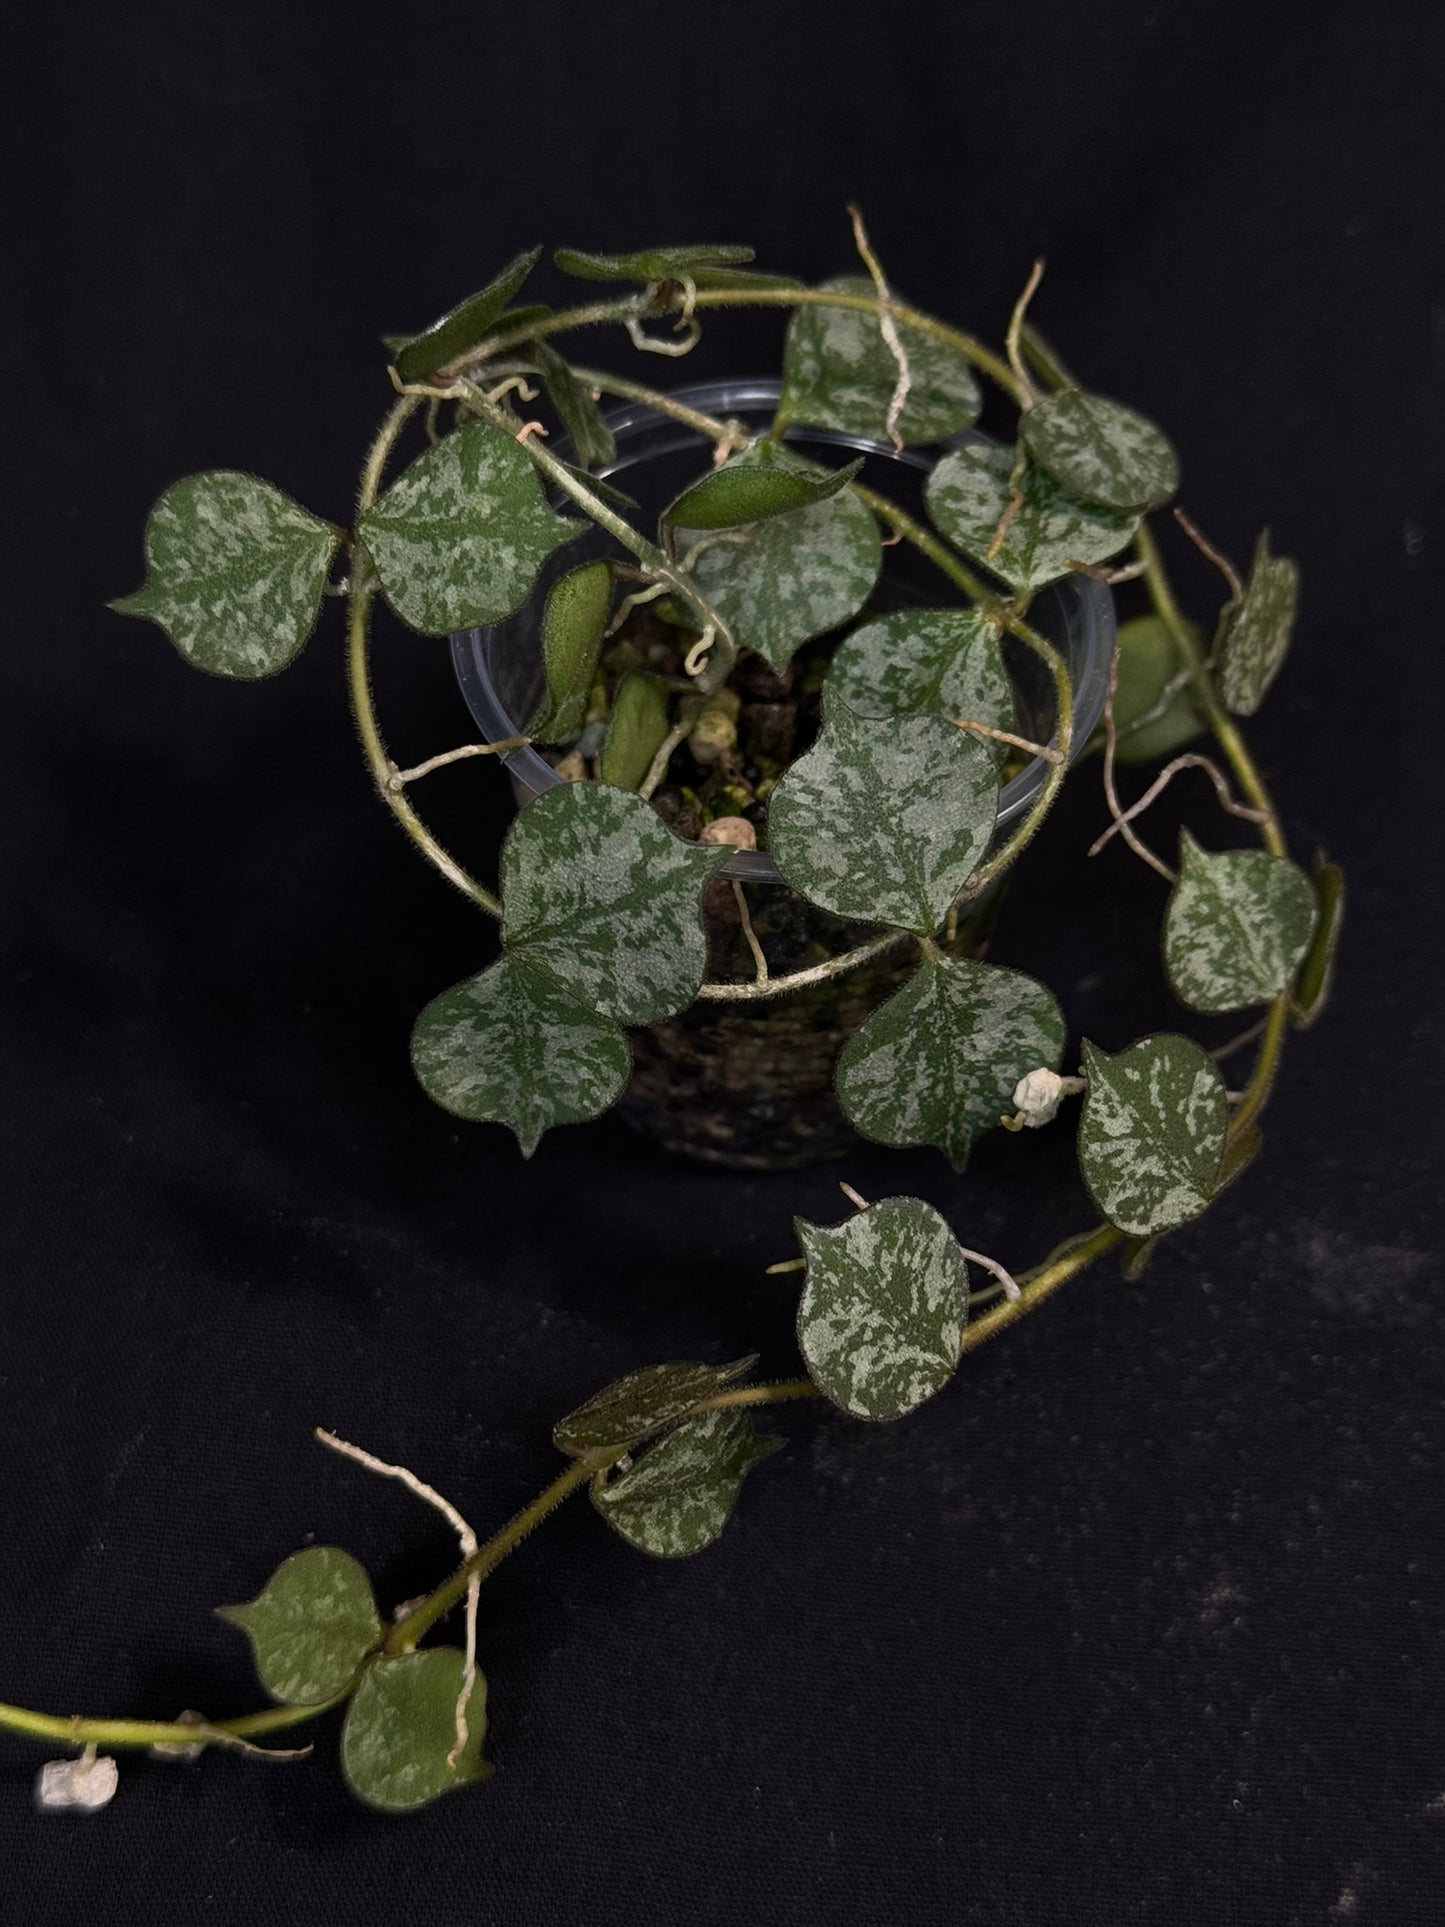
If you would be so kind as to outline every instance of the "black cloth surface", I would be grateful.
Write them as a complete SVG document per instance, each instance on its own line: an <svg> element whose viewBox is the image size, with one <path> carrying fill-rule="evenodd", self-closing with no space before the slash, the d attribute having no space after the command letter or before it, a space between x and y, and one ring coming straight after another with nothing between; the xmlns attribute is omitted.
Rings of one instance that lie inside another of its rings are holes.
<svg viewBox="0 0 1445 1927"><path fill-rule="evenodd" d="M240 1640L209 1608L254 1593L280 1557L313 1538L355 1550L392 1602L435 1583L454 1556L439 1519L311 1442L320 1423L417 1469L489 1531L552 1477L551 1421L613 1375L652 1359L762 1352L766 1374L793 1372L796 1281L763 1270L792 1251L791 1219L841 1216L835 1182L932 1199L969 1242L1023 1266L1089 1217L1067 1130L988 1142L961 1178L935 1156L861 1148L840 1167L736 1177L665 1159L611 1120L555 1134L524 1164L500 1127L459 1127L413 1087L405 1040L420 1005L493 954L494 931L418 861L371 796L346 713L337 611L285 679L241 688L193 675L155 630L102 607L139 583L144 511L167 482L203 467L245 469L344 519L366 439L388 400L379 331L423 323L521 247L746 239L766 263L819 277L851 266L845 200L857 197L899 289L996 341L1035 252L1049 261L1037 319L1086 378L1162 420L1183 450L1185 505L1236 556L1268 522L1306 585L1294 656L1250 734L1302 857L1321 844L1349 871L1351 915L1331 1011L1288 1051L1255 1168L1130 1286L1107 1261L966 1366L946 1394L898 1426L865 1427L801 1406L778 1415L791 1446L756 1472L721 1543L692 1562L650 1563L574 1501L499 1571L482 1596L495 1780L406 1821L367 1814L341 1788L328 1721L313 1760L281 1767L215 1756L190 1770L124 1758L118 1799L93 1822L36 1817L29 1789L46 1748L0 1734L0 1914L9 1927L64 1922L854 1923L1424 1925L1445 1919L1438 953L1440 636L1445 328L1439 9L1108 2L1091 6L376 7L31 7L7 29L4 130L5 614L0 670L3 1208L0 1212L0 1699L61 1712L222 1715L260 1703ZM1048 979L1072 1023L1110 1049L1178 1019L1151 958L1163 891L1118 845L1083 872L1104 808L1086 771L1030 861L994 953ZM386 633L379 696L399 756L425 756L467 733L443 647ZM496 771L472 764L434 779L427 806L485 875L511 808ZM774 365L779 323L715 318L691 362L642 366L659 383ZM1188 553L1179 580L1206 615L1218 582Z"/></svg>

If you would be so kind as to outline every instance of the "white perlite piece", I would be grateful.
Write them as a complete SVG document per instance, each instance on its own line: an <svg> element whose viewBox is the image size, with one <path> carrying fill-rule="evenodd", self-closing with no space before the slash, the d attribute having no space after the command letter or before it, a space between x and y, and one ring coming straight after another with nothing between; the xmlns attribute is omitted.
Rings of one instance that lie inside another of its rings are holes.
<svg viewBox="0 0 1445 1927"><path fill-rule="evenodd" d="M109 1756L97 1757L91 1748L78 1759L63 1759L46 1762L37 1778L35 1796L37 1809L43 1812L60 1811L95 1812L107 1805L114 1796L118 1785L118 1768L115 1759Z"/></svg>
<svg viewBox="0 0 1445 1927"><path fill-rule="evenodd" d="M1085 1089L1085 1080L1077 1077L1066 1077L1046 1068L1037 1068L1028 1072L1016 1085L1013 1095L1016 1116L1011 1121L1014 1128L1037 1129L1051 1122L1057 1113L1063 1097Z"/></svg>

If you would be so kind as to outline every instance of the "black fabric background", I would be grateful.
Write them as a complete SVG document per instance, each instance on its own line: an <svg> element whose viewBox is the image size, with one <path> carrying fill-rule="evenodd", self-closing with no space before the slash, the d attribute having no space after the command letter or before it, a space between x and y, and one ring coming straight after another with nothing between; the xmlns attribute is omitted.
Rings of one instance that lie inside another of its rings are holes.
<svg viewBox="0 0 1445 1927"><path fill-rule="evenodd" d="M194 1772L126 1761L118 1800L93 1823L35 1818L29 1788L45 1749L0 1738L0 1889L4 1921L634 1923L1419 1924L1445 1919L1438 959L1440 626L1445 309L1439 9L1238 4L780 5L374 9L142 3L29 9L7 32L4 183L3 1174L0 1384L0 1697L56 1710L229 1713L257 1701L238 1638L208 1615L312 1536L354 1548L395 1600L445 1571L452 1548L415 1501L313 1446L318 1422L410 1463L490 1529L551 1477L550 1421L609 1377L646 1359L763 1350L765 1371L792 1370L790 1219L839 1215L835 1180L934 1199L971 1241L1024 1265L1086 1216L1066 1133L987 1144L961 1180L935 1158L861 1150L842 1167L778 1178L720 1176L661 1159L611 1121L555 1135L524 1165L498 1127L458 1130L411 1086L404 1044L421 1002L490 955L492 932L419 863L371 798L343 705L336 619L283 682L231 688L192 675L155 632L101 606L139 581L144 510L168 480L204 466L253 469L338 518L387 390L376 334L425 320L534 239L599 247L738 237L808 276L849 265L844 200L859 196L898 287L995 339L1035 251L1049 257L1038 317L1089 379L1165 420L1185 453L1185 504L1236 555L1267 520L1307 584L1295 657L1252 734L1301 853L1321 843L1349 867L1352 915L1330 1018L1290 1050L1257 1167L1132 1288L1104 1265L968 1367L912 1421L872 1430L797 1409L718 1548L677 1566L640 1559L575 1503L500 1571L483 1596L496 1780L403 1823L356 1809L327 1758L282 1768L211 1757ZM1174 1018L1148 961L1162 893L1118 850L1080 872L1102 809L1086 780L1052 826L995 952L1049 977L1073 1022L1110 1047ZM466 723L441 649L388 635L381 697L404 758L458 741ZM439 776L427 801L484 873L508 810L494 771ZM719 321L677 377L768 367L778 324ZM1206 613L1216 584L1187 557L1180 578Z"/></svg>

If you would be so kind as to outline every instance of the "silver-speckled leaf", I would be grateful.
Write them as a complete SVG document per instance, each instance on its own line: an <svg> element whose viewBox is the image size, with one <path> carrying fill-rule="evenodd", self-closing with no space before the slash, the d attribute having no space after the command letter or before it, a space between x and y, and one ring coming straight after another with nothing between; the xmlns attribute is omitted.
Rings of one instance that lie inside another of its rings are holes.
<svg viewBox="0 0 1445 1927"><path fill-rule="evenodd" d="M629 671L622 676L616 690L599 761L602 782L633 791L641 785L670 728L668 685L659 677L642 671Z"/></svg>
<svg viewBox="0 0 1445 1927"><path fill-rule="evenodd" d="M887 440L887 416L900 371L875 315L858 310L808 304L797 309L789 325L784 356L784 390L779 412L783 420L860 435L884 444ZM897 426L905 443L938 442L969 427L978 419L983 401L969 360L960 351L913 327L899 323L898 334L913 379ZM822 284L830 290L873 297L876 291L869 277L846 275Z"/></svg>
<svg viewBox="0 0 1445 1927"><path fill-rule="evenodd" d="M187 477L169 487L152 507L145 532L147 575L142 589L109 605L118 612L155 621L192 665L213 674L250 681L286 668L299 652L314 627L337 542L336 532L271 485L247 474L217 470Z"/></svg>
<svg viewBox="0 0 1445 1927"><path fill-rule="evenodd" d="M503 1122L514 1132L524 1155L531 1157L546 1128L596 1117L617 1101L630 1075L631 1057L625 1036L610 1019L597 1013L546 969L505 955L487 969L435 997L418 1018L411 1039L412 1068L426 1092L439 1106L466 1120Z"/></svg>
<svg viewBox="0 0 1445 1927"><path fill-rule="evenodd" d="M698 847L675 835L640 797L604 784L579 782L556 786L521 811L505 840L501 862L505 918L503 936L509 954L546 967L594 1009L624 1025L660 1022L693 1001L707 962L700 901L703 887L732 853L725 847Z"/></svg>
<svg viewBox="0 0 1445 1927"><path fill-rule="evenodd" d="M1154 423L1118 403L1076 388L1067 388L1051 394L1023 414L1020 432L1032 458L1071 493L1086 501L1122 510L1143 510L1159 506L1174 494L1179 484L1179 462L1173 447Z"/></svg>
<svg viewBox="0 0 1445 1927"><path fill-rule="evenodd" d="M838 698L858 716L877 717L929 712L1006 729L1015 727L1014 698L1000 652L997 628L982 610L974 608L909 609L862 625L844 638L832 659L825 688L829 699Z"/></svg>
<svg viewBox="0 0 1445 1927"><path fill-rule="evenodd" d="M748 246L699 244L660 247L616 254L598 253L559 247L554 253L554 261L563 272L575 277L594 280L631 280L650 282L675 277L711 267L728 267L752 262L755 251Z"/></svg>
<svg viewBox="0 0 1445 1927"><path fill-rule="evenodd" d="M480 343L517 293L543 252L539 247L515 256L494 280L414 336L387 340L398 375L406 383L417 383L448 362L453 362Z"/></svg>
<svg viewBox="0 0 1445 1927"><path fill-rule="evenodd" d="M528 345L528 352L535 361L546 394L562 423L579 463L585 468L607 465L613 461L616 451L615 440L600 406L589 387L580 379L562 356L544 339L537 339Z"/></svg>
<svg viewBox="0 0 1445 1927"><path fill-rule="evenodd" d="M738 528L813 505L837 495L862 470L862 456L834 471L805 460L764 438L688 486L665 511L664 519L680 529L711 531Z"/></svg>
<svg viewBox="0 0 1445 1927"><path fill-rule="evenodd" d="M1317 855L1312 878L1317 907L1315 933L1298 975L1291 1002L1291 1016L1297 1028L1306 1028L1314 1022L1327 1002L1333 977L1334 961L1345 910L1345 887L1343 871L1338 866Z"/></svg>
<svg viewBox="0 0 1445 1927"><path fill-rule="evenodd" d="M997 812L998 772L989 744L932 714L864 720L834 700L815 746L790 767L769 800L768 845L783 879L816 905L841 917L898 926L925 936L937 929L989 845Z"/></svg>
<svg viewBox="0 0 1445 1927"><path fill-rule="evenodd" d="M1228 1119L1225 1085L1217 1066L1197 1044L1181 1035L1155 1034L1111 1057L1085 1040L1082 1066L1088 1085L1078 1136L1079 1159L1085 1183L1104 1217L1126 1233L1143 1238L1185 1223L1204 1210L1217 1190Z"/></svg>
<svg viewBox="0 0 1445 1927"><path fill-rule="evenodd" d="M1118 630L1119 672L1113 711L1117 730L1116 754L1120 762L1132 764L1162 759L1204 731L1186 682L1167 694L1183 668L1177 640L1158 616L1144 615L1122 624Z"/></svg>
<svg viewBox="0 0 1445 1927"><path fill-rule="evenodd" d="M1012 1110L1011 1096L1019 1080L1033 1068L1058 1069L1066 1032L1060 1008L1046 987L1022 973L965 959L953 960L937 954L925 958L913 977L869 1017L847 1042L837 1062L836 1083L843 1111L865 1136L892 1146L934 1145L961 1171L975 1139Z"/></svg>
<svg viewBox="0 0 1445 1927"><path fill-rule="evenodd" d="M1258 850L1238 849L1215 853L1204 851L1185 830L1181 834L1181 872L1169 898L1164 927L1164 962L1172 991L1185 1006L1204 1012L1228 1012L1270 1001L1288 987L1306 953L1316 922L1316 896L1307 876L1290 861Z"/></svg>
<svg viewBox="0 0 1445 1927"><path fill-rule="evenodd" d="M690 1361L675 1361L643 1368L610 1384L555 1426L553 1436L557 1449L587 1462L607 1466L628 1448L677 1422L729 1381L741 1375L757 1362L754 1354L721 1368Z"/></svg>
<svg viewBox="0 0 1445 1927"><path fill-rule="evenodd" d="M348 1552L332 1546L313 1546L293 1554L278 1567L254 1601L216 1609L220 1617L244 1631L251 1643L258 1677L265 1692L284 1704L319 1705L347 1687L365 1657L380 1642L382 1630L368 1574Z"/></svg>
<svg viewBox="0 0 1445 1927"><path fill-rule="evenodd" d="M446 635L458 629L498 622L518 608L531 589L541 564L557 547L581 534L586 524L557 516L547 505L532 462L513 437L487 423L473 423L449 435L414 461L360 520L360 533L374 562L389 604L410 627L426 635Z"/></svg>
<svg viewBox="0 0 1445 1927"><path fill-rule="evenodd" d="M488 1779L494 1769L480 1755L486 1727L486 1680L478 1671L465 1707L467 1742L453 1763L450 1757L457 1745L456 1708L462 1690L465 1660L462 1651L449 1647L431 1647L375 1662L368 1668L348 1706L341 1737L341 1764L349 1787L365 1803L386 1812L412 1811L459 1787Z"/></svg>
<svg viewBox="0 0 1445 1927"><path fill-rule="evenodd" d="M990 555L999 527L1011 505L1015 450L986 443L970 443L940 459L931 476L926 491L928 510L937 527L948 539L1017 590L1034 590L1067 574L1071 562L1100 563L1117 553L1133 538L1138 515L1081 502L1037 466L1026 463L1022 479L1023 501L1008 522L1001 545Z"/></svg>
<svg viewBox="0 0 1445 1927"><path fill-rule="evenodd" d="M701 1550L719 1537L733 1509L747 1471L782 1445L782 1439L757 1435L747 1411L721 1408L687 1420L665 1436L632 1466L607 1482L595 1481L590 1489L594 1506L607 1523L637 1549L658 1557L683 1557Z"/></svg>
<svg viewBox="0 0 1445 1927"><path fill-rule="evenodd" d="M1234 714L1250 716L1258 710L1288 650L1296 616L1299 582L1298 566L1292 559L1270 555L1268 529L1258 539L1242 601L1225 606L1217 650L1216 679L1223 702Z"/></svg>
<svg viewBox="0 0 1445 1927"><path fill-rule="evenodd" d="M540 742L564 742L580 733L612 601L613 579L610 564L604 560L592 560L560 577L548 593L543 613L541 638L546 690L527 732Z"/></svg>
<svg viewBox="0 0 1445 1927"><path fill-rule="evenodd" d="M842 624L864 607L882 568L882 540L872 512L847 490L818 503L756 524L744 537L713 540L697 557L692 573L699 589L722 616L740 647L756 650L780 673L803 643Z"/></svg>
<svg viewBox="0 0 1445 1927"><path fill-rule="evenodd" d="M811 1374L823 1394L847 1412L864 1419L885 1420L903 1416L944 1386L957 1364L967 1306L968 1272L958 1241L935 1208L915 1198L895 1197L876 1203L837 1227L821 1227L799 1219L794 1223L808 1266L798 1321L799 1344Z"/></svg>

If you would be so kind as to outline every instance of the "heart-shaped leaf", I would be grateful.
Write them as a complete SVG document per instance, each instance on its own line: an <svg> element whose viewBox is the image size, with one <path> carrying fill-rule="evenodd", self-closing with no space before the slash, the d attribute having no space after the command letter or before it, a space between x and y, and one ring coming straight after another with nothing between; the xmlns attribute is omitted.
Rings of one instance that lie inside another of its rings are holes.
<svg viewBox="0 0 1445 1927"><path fill-rule="evenodd" d="M464 1678L465 1655L451 1647L431 1647L374 1662L365 1672L347 1708L341 1740L343 1774L354 1793L369 1805L389 1813L414 1810L458 1787L487 1779L493 1770L480 1754L486 1727L486 1681L478 1671L465 1706L466 1743L453 1759L458 1740L456 1714Z"/></svg>
<svg viewBox="0 0 1445 1927"><path fill-rule="evenodd" d="M1113 709L1117 733L1116 755L1120 762L1133 764L1156 760L1170 754L1200 734L1204 727L1194 706L1187 682L1176 685L1184 666L1177 641L1161 619L1149 614L1124 623L1118 630L1119 670Z"/></svg>
<svg viewBox="0 0 1445 1927"><path fill-rule="evenodd" d="M1043 985L1021 973L965 959L953 960L935 952L926 957L913 977L866 1020L845 1045L837 1063L837 1090L844 1113L865 1136L889 1145L933 1144L961 1171L975 1139L1011 1110L1011 1093L1029 1070L1058 1068L1065 1038L1064 1020L1055 999Z"/></svg>
<svg viewBox="0 0 1445 1927"><path fill-rule="evenodd" d="M613 1529L636 1548L659 1558L688 1556L714 1542L720 1535L734 1507L744 1477L751 1467L780 1447L782 1439L758 1436L746 1411L723 1408L687 1420L668 1433L631 1467L607 1482L595 1481L591 1489L594 1507Z"/></svg>
<svg viewBox="0 0 1445 1927"><path fill-rule="evenodd" d="M1044 398L1023 414L1020 434L1032 458L1076 498L1121 510L1143 510L1159 506L1176 492L1179 480L1178 457L1166 437L1152 422L1120 404L1077 388L1065 388Z"/></svg>
<svg viewBox="0 0 1445 1927"><path fill-rule="evenodd" d="M1128 1234L1143 1238L1185 1223L1204 1210L1217 1190L1228 1119L1228 1105L1222 1076L1211 1058L1189 1038L1168 1033L1153 1035L1110 1057L1085 1040L1082 1066L1088 1084L1077 1144L1083 1178L1097 1206L1109 1221Z"/></svg>
<svg viewBox="0 0 1445 1927"><path fill-rule="evenodd" d="M1317 908L1315 933L1299 973L1292 996L1291 1013L1296 1027L1306 1028L1316 1020L1328 998L1334 967L1334 959L1344 915L1345 889L1343 871L1337 866L1317 856L1312 878Z"/></svg>
<svg viewBox="0 0 1445 1927"><path fill-rule="evenodd" d="M861 1418L883 1420L901 1417L941 1388L949 1379L957 1363L968 1298L968 1270L956 1239L936 1209L916 1198L898 1197L877 1202L838 1227L821 1227L799 1219L794 1223L808 1265L798 1322L799 1343L812 1376L823 1394L844 1410Z"/></svg>
<svg viewBox="0 0 1445 1927"><path fill-rule="evenodd" d="M1188 1007L1205 1012L1233 1011L1272 1000L1288 987L1306 953L1316 920L1316 899L1308 878L1291 861L1256 850L1235 850L1213 853L1202 850L1186 830L1181 835L1181 871L1170 897L1164 925L1164 957L1166 973L1175 996Z"/></svg>
<svg viewBox="0 0 1445 1927"><path fill-rule="evenodd" d="M784 879L810 901L840 917L892 925L926 935L938 928L988 847L997 813L998 775L989 745L932 714L866 720L831 702L815 747L791 766L769 800L768 846Z"/></svg>
<svg viewBox="0 0 1445 1927"><path fill-rule="evenodd" d="M626 1037L609 1018L599 1015L548 970L516 957L504 956L487 969L434 998L417 1019L411 1042L412 1068L427 1094L447 1111L471 1121L500 1121L514 1131L524 1155L531 1157L544 1131L558 1124L588 1120L609 1108L625 1088L632 1065Z"/></svg>
<svg viewBox="0 0 1445 1927"><path fill-rule="evenodd" d="M732 529L800 509L836 496L862 469L862 456L840 470L830 471L801 459L765 438L687 487L669 507L664 518L677 527L692 530Z"/></svg>
<svg viewBox="0 0 1445 1927"><path fill-rule="evenodd" d="M360 529L392 608L410 627L426 635L444 635L458 629L495 623L514 612L526 598L547 555L582 532L585 524L559 517L547 506L533 464L513 437L485 422L459 428L412 463L361 519Z"/></svg>
<svg viewBox="0 0 1445 1927"><path fill-rule="evenodd" d="M729 267L751 263L755 252L750 246L698 245L654 248L619 254L595 253L559 247L553 255L557 266L570 276L593 280L631 280L649 283L695 273L711 267Z"/></svg>
<svg viewBox="0 0 1445 1927"><path fill-rule="evenodd" d="M706 947L701 910L701 890L732 853L725 847L703 848L680 839L638 796L603 784L580 782L556 786L520 812L504 843L501 863L505 917L503 939L511 956L546 968L597 1011L623 1024L649 1024L670 1016L693 1001L705 969Z"/></svg>
<svg viewBox="0 0 1445 1927"><path fill-rule="evenodd" d="M684 1419L697 1405L756 1363L756 1354L720 1368L683 1360L646 1367L610 1384L556 1425L552 1438L560 1450L587 1463L608 1466L628 1448Z"/></svg>
<svg viewBox="0 0 1445 1927"><path fill-rule="evenodd" d="M346 1551L329 1545L305 1548L282 1562L254 1601L218 1608L219 1616L244 1631L251 1643L258 1677L265 1692L281 1703L299 1705L319 1705L343 1690L381 1638L382 1630L368 1574Z"/></svg>
<svg viewBox="0 0 1445 1927"><path fill-rule="evenodd" d="M818 503L757 523L743 536L712 541L698 552L691 569L699 590L724 619L740 647L755 650L780 673L803 643L844 623L866 604L882 567L882 542L872 511L846 490Z"/></svg>
<svg viewBox="0 0 1445 1927"><path fill-rule="evenodd" d="M1021 500L1013 507L1014 449L973 441L942 458L933 471L926 489L929 513L942 534L1017 590L1033 590L1064 576L1073 563L1100 563L1124 548L1135 532L1138 515L1081 502L1036 465L1025 464L1020 482ZM1004 535L995 547L1001 526Z"/></svg>
<svg viewBox="0 0 1445 1927"><path fill-rule="evenodd" d="M546 340L538 339L529 344L529 352L535 360L546 393L561 421L579 462L583 467L604 466L614 461L616 450L615 441L598 401L565 360Z"/></svg>
<svg viewBox="0 0 1445 1927"><path fill-rule="evenodd" d="M542 253L539 247L515 256L494 280L416 335L399 340L388 338L396 372L403 382L418 383L444 365L455 361L481 342L532 271Z"/></svg>
<svg viewBox="0 0 1445 1927"><path fill-rule="evenodd" d="M187 477L168 488L152 508L145 533L147 576L142 589L109 605L118 612L155 621L192 665L213 674L246 681L268 676L289 665L313 630L338 540L337 533L271 485L247 474L214 470Z"/></svg>
<svg viewBox="0 0 1445 1927"><path fill-rule="evenodd" d="M641 784L670 728L668 685L658 676L636 671L624 674L617 687L600 759L600 774L605 783L633 791Z"/></svg>
<svg viewBox="0 0 1445 1927"><path fill-rule="evenodd" d="M1014 725L1014 696L1002 660L996 627L984 611L974 608L909 609L862 625L845 638L833 656L825 686L829 699L838 698L858 716L879 717L932 711L954 720L966 719L1005 729Z"/></svg>
<svg viewBox="0 0 1445 1927"><path fill-rule="evenodd" d="M1234 714L1250 716L1258 710L1287 652L1293 632L1298 599L1299 571L1292 559L1271 556L1268 529L1260 534L1242 600L1225 606L1217 649L1216 680L1223 702Z"/></svg>
<svg viewBox="0 0 1445 1927"><path fill-rule="evenodd" d="M779 412L781 420L856 434L881 443L888 439L887 412L899 379L899 367L873 313L809 303L797 309L789 325L784 357L784 389ZM898 333L912 379L897 428L906 443L938 442L973 425L983 401L969 359L957 349L916 328L900 323ZM867 277L845 275L822 284L830 291L873 297L874 285Z"/></svg>
<svg viewBox="0 0 1445 1927"><path fill-rule="evenodd" d="M604 560L593 560L561 576L549 591L543 613L541 639L546 688L544 696L527 729L532 738L545 742L564 742L576 736L583 727L585 712L612 603L613 579L610 565Z"/></svg>

